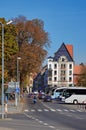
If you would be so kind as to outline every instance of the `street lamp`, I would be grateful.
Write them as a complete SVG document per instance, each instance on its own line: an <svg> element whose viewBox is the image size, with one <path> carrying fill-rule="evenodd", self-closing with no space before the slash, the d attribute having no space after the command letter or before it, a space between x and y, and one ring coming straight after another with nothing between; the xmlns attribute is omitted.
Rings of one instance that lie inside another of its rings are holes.
<svg viewBox="0 0 86 130"><path fill-rule="evenodd" d="M4 25L1 21L0 23L2 27L2 119L4 119ZM6 23L7 25L12 23L12 21L8 21L10 22Z"/></svg>
<svg viewBox="0 0 86 130"><path fill-rule="evenodd" d="M17 82L21 81L20 80L19 67L19 60L21 60L21 57L17 57Z"/></svg>
<svg viewBox="0 0 86 130"><path fill-rule="evenodd" d="M19 60L21 60L21 57L17 57L17 83L18 83L19 88L16 89L19 89L19 101L20 101L20 71L19 71ZM16 94L16 96L18 95ZM17 97L16 97L17 98ZM17 100L17 99L16 99ZM17 104L16 104L17 105Z"/></svg>

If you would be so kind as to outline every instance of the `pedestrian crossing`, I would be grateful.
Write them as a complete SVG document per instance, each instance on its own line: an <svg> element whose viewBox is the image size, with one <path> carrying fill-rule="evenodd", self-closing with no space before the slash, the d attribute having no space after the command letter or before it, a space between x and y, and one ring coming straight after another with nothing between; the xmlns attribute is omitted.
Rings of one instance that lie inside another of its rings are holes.
<svg viewBox="0 0 86 130"><path fill-rule="evenodd" d="M72 113L77 112L86 112L86 111L84 111L77 109L78 110L70 109L25 109L24 112L74 112Z"/></svg>

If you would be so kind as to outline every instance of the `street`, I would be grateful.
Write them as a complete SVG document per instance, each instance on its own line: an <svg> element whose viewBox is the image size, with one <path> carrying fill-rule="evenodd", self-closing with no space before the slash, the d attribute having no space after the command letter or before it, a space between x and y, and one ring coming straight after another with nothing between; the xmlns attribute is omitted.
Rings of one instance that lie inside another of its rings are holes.
<svg viewBox="0 0 86 130"><path fill-rule="evenodd" d="M27 103L24 107L24 112L19 114L9 114L7 119L3 120L0 121L0 130L3 126L3 130L7 130L8 127L9 129L10 130L43 130L76 130L85 130L86 128L86 110L82 109L84 108L79 108L79 106L75 105L64 104L53 101L54 102L44 102L40 100L35 104L33 104L31 99L28 98L27 101Z"/></svg>

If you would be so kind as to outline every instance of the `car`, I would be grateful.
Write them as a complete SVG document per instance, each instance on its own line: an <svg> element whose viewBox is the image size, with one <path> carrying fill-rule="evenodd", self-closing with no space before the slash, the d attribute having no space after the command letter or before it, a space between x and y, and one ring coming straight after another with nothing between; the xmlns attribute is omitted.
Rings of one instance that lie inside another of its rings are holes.
<svg viewBox="0 0 86 130"><path fill-rule="evenodd" d="M41 92L38 94L38 99L44 99L45 95L45 93Z"/></svg>
<svg viewBox="0 0 86 130"><path fill-rule="evenodd" d="M51 96L50 95L46 95L43 100L45 102L51 102L52 100Z"/></svg>
<svg viewBox="0 0 86 130"><path fill-rule="evenodd" d="M29 93L28 96L28 98L31 98L33 95L33 93Z"/></svg>

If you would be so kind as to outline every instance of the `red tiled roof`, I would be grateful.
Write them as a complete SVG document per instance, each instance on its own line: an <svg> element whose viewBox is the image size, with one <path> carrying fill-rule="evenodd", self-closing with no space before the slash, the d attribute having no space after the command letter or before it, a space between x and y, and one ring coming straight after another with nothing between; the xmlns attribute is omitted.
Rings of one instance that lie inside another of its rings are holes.
<svg viewBox="0 0 86 130"><path fill-rule="evenodd" d="M78 74L77 75L81 74L81 73L83 66L81 65L75 65L74 68L74 74Z"/></svg>
<svg viewBox="0 0 86 130"><path fill-rule="evenodd" d="M66 47L68 51L72 58L73 58L73 45L69 44L66 44Z"/></svg>

